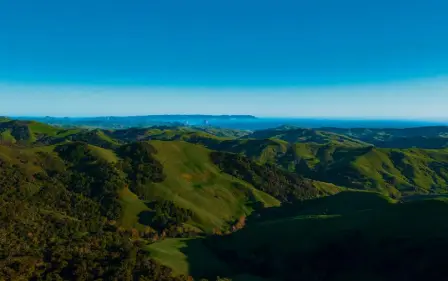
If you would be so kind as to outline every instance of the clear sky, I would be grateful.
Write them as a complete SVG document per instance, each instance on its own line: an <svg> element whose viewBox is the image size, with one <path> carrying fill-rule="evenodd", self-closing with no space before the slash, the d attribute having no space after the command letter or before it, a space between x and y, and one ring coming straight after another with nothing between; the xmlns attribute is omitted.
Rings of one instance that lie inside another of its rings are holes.
<svg viewBox="0 0 448 281"><path fill-rule="evenodd" d="M86 0L2 0L0 4L0 115L55 115L59 116L167 114L171 113L250 114L265 116L440 118L448 115L448 0L390 0L386 1L334 0L143 0L124 1Z"/></svg>

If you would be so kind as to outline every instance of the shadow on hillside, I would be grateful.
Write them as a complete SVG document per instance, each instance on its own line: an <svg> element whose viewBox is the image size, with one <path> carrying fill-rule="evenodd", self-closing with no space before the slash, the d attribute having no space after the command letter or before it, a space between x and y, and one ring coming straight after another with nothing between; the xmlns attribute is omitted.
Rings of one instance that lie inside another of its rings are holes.
<svg viewBox="0 0 448 281"><path fill-rule="evenodd" d="M389 200L377 193L363 192L342 192L336 195L289 204L278 207L259 209L247 218L247 227L269 221L281 220L287 218L304 215L320 215L345 214L370 209L382 208L390 205ZM208 278L213 281L216 276L227 277L245 273L245 270L239 270L240 264L233 264L238 258L236 255L242 254L229 249L225 246L233 241L234 235L226 236L213 236L204 238L185 240L185 247L178 249L186 256L190 274L195 278ZM217 253L215 247L221 248Z"/></svg>
<svg viewBox="0 0 448 281"><path fill-rule="evenodd" d="M150 226L152 226L151 225L153 221L154 215L155 213L152 211L142 211L142 212L138 214L138 222L143 225Z"/></svg>
<svg viewBox="0 0 448 281"><path fill-rule="evenodd" d="M221 260L206 246L205 239L200 238L198 239L190 239L185 241L186 246L179 249L187 258L187 262L189 266L189 274L195 278L195 280L200 280L200 278L206 278L210 280L215 280L216 276L232 276L233 274L232 270L225 262Z"/></svg>
<svg viewBox="0 0 448 281"><path fill-rule="evenodd" d="M386 200L364 193L342 194L334 206L340 209L336 212L346 212L350 215L310 224L306 222L288 221L277 224L275 230L271 227L249 227L234 235L222 237L218 236L197 240L189 240L185 248L180 249L187 257L193 277L206 277L214 281L213 276L231 276L244 273L284 280L296 280L300 272L302 280L326 280L330 281L351 280L408 280L412 281L429 280L445 280L448 273L444 258L448 249L448 239L446 234L448 229L444 214L448 214L448 205L444 202L428 200L405 204L388 204ZM351 210L347 201L351 195L362 201L357 205L371 204L372 212L358 212L355 216L357 206ZM310 236L301 230L305 228L313 232ZM325 277L315 278L322 272L328 273ZM233 266L233 273L223 262ZM303 247L303 241L312 247ZM282 248L282 244L290 245ZM317 206L318 200L312 205ZM221 258L217 259L216 252Z"/></svg>
<svg viewBox="0 0 448 281"><path fill-rule="evenodd" d="M278 207L259 209L251 215L246 220L248 224L257 223L272 220L285 218L304 215L340 215L364 210L384 207L390 204L390 200L378 193L367 192L343 191L335 195L291 203L285 203Z"/></svg>

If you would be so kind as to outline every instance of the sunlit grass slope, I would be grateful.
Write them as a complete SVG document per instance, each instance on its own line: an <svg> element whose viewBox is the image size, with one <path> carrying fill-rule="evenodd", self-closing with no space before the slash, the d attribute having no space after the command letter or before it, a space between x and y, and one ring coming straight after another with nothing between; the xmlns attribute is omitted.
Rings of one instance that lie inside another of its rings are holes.
<svg viewBox="0 0 448 281"><path fill-rule="evenodd" d="M201 146L179 141L172 142L152 141L151 143L158 151L156 157L163 165L167 177L165 181L151 186L151 194L154 199L161 198L172 201L184 208L194 211L193 224L208 231L215 227L221 228L228 221L234 220L242 215L246 215L252 211L251 203L261 202L266 206L278 205L278 201L270 196L257 190L251 186L228 175L220 172L218 168L210 161L209 150Z"/></svg>

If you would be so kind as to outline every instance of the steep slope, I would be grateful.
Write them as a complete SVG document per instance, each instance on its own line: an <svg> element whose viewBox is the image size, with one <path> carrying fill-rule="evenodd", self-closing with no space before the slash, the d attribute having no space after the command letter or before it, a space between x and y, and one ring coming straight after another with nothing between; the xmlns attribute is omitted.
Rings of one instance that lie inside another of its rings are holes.
<svg viewBox="0 0 448 281"><path fill-rule="evenodd" d="M228 175L222 174L216 166L211 162L209 157L210 151L203 147L184 142L172 142L152 141L151 144L159 151L155 156L162 164L167 177L164 181L150 186L148 197L154 199L161 198L175 202L179 206L193 211L194 216L191 223L196 226L207 231L225 226L227 222L235 220L240 216L249 214L257 202L267 206L277 205L278 201L270 196L257 190L245 182L235 179Z"/></svg>

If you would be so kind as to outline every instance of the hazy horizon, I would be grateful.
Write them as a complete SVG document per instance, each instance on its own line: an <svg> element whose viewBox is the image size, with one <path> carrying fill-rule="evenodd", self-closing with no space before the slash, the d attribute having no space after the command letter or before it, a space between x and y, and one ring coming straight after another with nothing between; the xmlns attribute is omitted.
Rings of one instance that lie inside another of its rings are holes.
<svg viewBox="0 0 448 281"><path fill-rule="evenodd" d="M276 122L278 126L285 125L302 126L310 122L316 123L314 127L324 127L328 126L326 122L338 122L349 123L354 122L367 127L371 124L377 122L391 128L400 123L406 124L410 126L448 126L448 118L428 118L424 119L415 118L361 117L300 117L264 116L244 115L222 114L156 114L150 115L109 115L87 116L59 116L41 115L31 116L19 115L15 116L11 115L5 117L15 120L42 121L46 118L64 119L65 118L76 120L102 118L130 118L162 116L173 117L179 116L180 117L189 116L208 117L233 116L237 117L248 116L255 117L255 119L236 119L224 121L222 120L217 123L219 124L210 124L213 126L222 126L221 122L237 124L239 123ZM160 119L149 119L147 120L166 122L179 122L188 121L188 119L182 118L178 119L166 120ZM214 120L212 119L203 119L206 120ZM346 124L342 126L343 128Z"/></svg>
<svg viewBox="0 0 448 281"><path fill-rule="evenodd" d="M193 113L183 114L178 114L174 113L172 114L158 114L136 115L87 115L83 116L61 115L60 116L54 115L3 115L3 117L12 118L28 119L37 118L68 118L77 119L100 118L114 117L118 118L122 118L161 116L211 116L215 117L224 116L233 116L237 117L242 116L249 116L254 117L257 119L277 120L281 119L286 120L325 120L358 121L419 121L448 122L448 117L419 118L412 117L408 118L402 117L403 118L392 117L360 116L346 117L342 116L338 117L323 117L315 116L317 117L297 116L261 116L249 114L197 114Z"/></svg>

